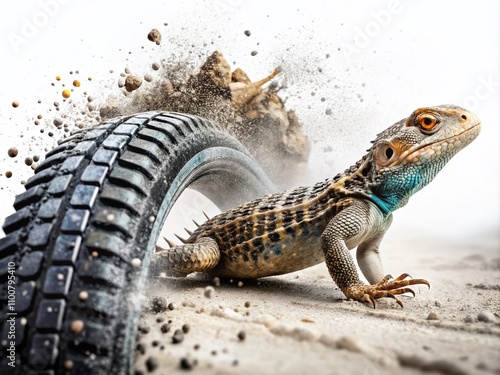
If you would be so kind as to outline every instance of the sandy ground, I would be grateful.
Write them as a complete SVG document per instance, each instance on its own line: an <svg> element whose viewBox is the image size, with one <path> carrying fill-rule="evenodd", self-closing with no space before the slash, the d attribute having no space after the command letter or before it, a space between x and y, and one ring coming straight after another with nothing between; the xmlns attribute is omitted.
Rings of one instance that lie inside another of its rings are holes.
<svg viewBox="0 0 500 375"><path fill-rule="evenodd" d="M403 272L429 280L432 288L418 287L416 298L404 298L404 310L392 300L380 300L375 310L358 302L347 301L332 281L324 264L291 274L240 284L235 280L215 287L212 294L213 280L202 275L192 275L185 279L157 278L151 281L147 288L148 297L164 296L171 309L160 312L145 312L141 321L136 366L138 371L166 374L184 373L183 365L195 374L403 374L500 374L500 262L498 244L482 239L481 244L423 240L417 234L398 228L383 244L383 258L386 271L396 276ZM174 333L187 324L189 329L177 344L173 342ZM243 341L237 336L244 331Z"/></svg>

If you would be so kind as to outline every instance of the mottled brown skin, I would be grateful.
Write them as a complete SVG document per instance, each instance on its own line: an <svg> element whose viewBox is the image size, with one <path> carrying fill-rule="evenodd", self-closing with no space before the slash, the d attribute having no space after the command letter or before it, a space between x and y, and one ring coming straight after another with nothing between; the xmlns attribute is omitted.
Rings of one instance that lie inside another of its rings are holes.
<svg viewBox="0 0 500 375"><path fill-rule="evenodd" d="M417 109L409 118L400 121L379 134L366 155L346 171L313 186L265 196L220 214L205 222L186 240L186 244L163 250L155 254L151 270L155 273L162 271L170 275L181 276L193 272L206 272L212 275L231 278L250 279L293 272L325 261L333 279L347 297L375 305L375 300L384 297L393 298L402 306L396 294L414 293L407 285L429 284L425 279L410 279L406 273L394 279L384 273L379 254L379 246L392 221L392 212L406 204L410 196L430 182L451 157L477 137L480 127L479 119L470 112L455 106L441 106ZM357 247L357 263L371 285L365 285L360 279L349 251Z"/></svg>

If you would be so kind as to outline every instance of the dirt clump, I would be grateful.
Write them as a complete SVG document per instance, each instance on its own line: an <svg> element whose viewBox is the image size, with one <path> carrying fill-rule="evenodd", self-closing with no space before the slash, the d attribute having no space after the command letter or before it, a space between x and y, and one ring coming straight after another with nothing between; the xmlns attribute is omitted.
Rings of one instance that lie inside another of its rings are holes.
<svg viewBox="0 0 500 375"><path fill-rule="evenodd" d="M143 111L162 110L179 112L196 115L215 121L222 125L248 149L275 182L284 184L296 173L301 173L309 157L310 145L297 116L294 112L285 108L284 102L278 95L280 89L279 85L274 83L264 86L280 73L279 69L274 70L271 74L254 83L240 67L233 70L221 52L214 51L195 74L181 75L173 65L162 70L164 77L146 90L140 90L132 95L129 102L110 100L101 108L100 114L103 119Z"/></svg>

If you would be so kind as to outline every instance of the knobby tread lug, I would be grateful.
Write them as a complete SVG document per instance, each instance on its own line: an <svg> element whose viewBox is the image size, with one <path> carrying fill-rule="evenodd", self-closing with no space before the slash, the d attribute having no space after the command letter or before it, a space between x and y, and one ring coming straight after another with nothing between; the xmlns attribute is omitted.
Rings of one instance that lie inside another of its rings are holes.
<svg viewBox="0 0 500 375"><path fill-rule="evenodd" d="M90 216L90 211L85 209L74 209L72 208L67 210L63 219L61 226L61 230L63 233L76 234L82 234L84 232Z"/></svg>
<svg viewBox="0 0 500 375"><path fill-rule="evenodd" d="M182 139L182 137L178 130L171 124L167 122L154 121L150 121L146 126L146 128L159 131L163 133L167 136L169 140L172 145L177 145L179 141L177 140Z"/></svg>
<svg viewBox="0 0 500 375"><path fill-rule="evenodd" d="M164 152L169 153L168 146L172 144L170 138L163 132L156 130L145 128L139 132L138 137L148 141L153 142L163 150Z"/></svg>
<svg viewBox="0 0 500 375"><path fill-rule="evenodd" d="M21 260L20 265L16 272L18 276L19 276L23 279L31 279L36 277L40 273L42 266L44 258L44 253L40 251L36 251L29 253L25 254Z"/></svg>
<svg viewBox="0 0 500 375"><path fill-rule="evenodd" d="M8 216L5 220L2 228L6 234L10 233L18 229L28 223L31 217L31 212L29 207L25 207Z"/></svg>
<svg viewBox="0 0 500 375"><path fill-rule="evenodd" d="M130 230L133 223L133 218L126 212L118 208L110 207L103 206L103 208L98 210L94 217L93 222L96 226L103 228L117 229L126 236L130 238L131 236Z"/></svg>
<svg viewBox="0 0 500 375"><path fill-rule="evenodd" d="M94 155L92 159L92 161L96 164L106 166L110 168L114 165L115 161L119 154L118 151L100 148Z"/></svg>
<svg viewBox="0 0 500 375"><path fill-rule="evenodd" d="M34 186L50 181L54 176L55 175L57 170L57 166L48 169L42 170L35 170L35 174L28 179L24 186L26 189L30 189Z"/></svg>
<svg viewBox="0 0 500 375"><path fill-rule="evenodd" d="M49 240L49 238L53 228L53 223L44 223L42 224L35 224L31 229L28 235L28 238L26 242L30 247L35 248L42 248L46 246Z"/></svg>
<svg viewBox="0 0 500 375"><path fill-rule="evenodd" d="M108 318L112 318L118 316L118 311L119 301L116 300L116 296L111 295L105 291L95 290L84 290L87 294L85 299L80 298L81 291L77 290L69 294L68 300L69 305L76 311L93 315L96 314Z"/></svg>
<svg viewBox="0 0 500 375"><path fill-rule="evenodd" d="M109 177L110 182L120 186L133 188L137 192L144 196L148 195L146 189L149 188L149 182L148 178L138 171L117 165L110 174Z"/></svg>
<svg viewBox="0 0 500 375"><path fill-rule="evenodd" d="M72 281L73 275L73 267L69 266L50 266L47 271L42 290L45 296L58 297L64 297L68 294L70 286Z"/></svg>
<svg viewBox="0 0 500 375"><path fill-rule="evenodd" d="M52 195L57 196L64 194L68 188L70 184L73 177L72 173L67 175L59 176L54 178L50 184L49 184L47 192Z"/></svg>
<svg viewBox="0 0 500 375"><path fill-rule="evenodd" d="M126 135L130 137L133 137L137 132L139 128L139 125L126 123L119 125L113 132L113 134L118 135Z"/></svg>
<svg viewBox="0 0 500 375"><path fill-rule="evenodd" d="M94 259L89 261L83 261L80 266L78 270L78 275L83 279L98 284L104 284L116 288L120 287L124 283L125 279L125 271L122 269L111 264L106 263L98 259Z"/></svg>
<svg viewBox="0 0 500 375"><path fill-rule="evenodd" d="M44 170L62 162L67 156L66 153L57 153L50 156L44 160L38 165L37 170L40 171Z"/></svg>
<svg viewBox="0 0 500 375"><path fill-rule="evenodd" d="M119 164L125 166L134 170L138 170L148 178L148 179L153 180L154 176L151 171L153 171L156 169L153 161L146 155L142 155L135 152L129 151L127 149L119 159Z"/></svg>
<svg viewBox="0 0 500 375"><path fill-rule="evenodd" d="M45 220L51 220L57 216L60 211L60 210L62 203L62 199L60 198L53 198L55 199L50 199L44 202L40 207L38 213L38 217Z"/></svg>
<svg viewBox="0 0 500 375"><path fill-rule="evenodd" d="M141 207L142 198L134 191L129 188L117 187L119 186L106 185L108 186L104 187L100 195L100 198L102 202L113 206L126 208L130 212L135 215L139 215L140 213L139 207Z"/></svg>
<svg viewBox="0 0 500 375"><path fill-rule="evenodd" d="M63 234L59 235L55 243L54 248L52 259L52 262L57 265L62 264L69 264L75 266L77 258L79 254L82 241L82 236L76 235Z"/></svg>
<svg viewBox="0 0 500 375"><path fill-rule="evenodd" d="M72 156L67 158L62 164L60 170L65 174L77 173L82 167L85 160L85 156L81 155L77 155L79 156Z"/></svg>
<svg viewBox="0 0 500 375"><path fill-rule="evenodd" d="M37 293L36 286L36 281L30 281L28 282L20 283L16 285L16 298L15 305L17 313L23 313L27 311L32 309L35 299Z"/></svg>
<svg viewBox="0 0 500 375"><path fill-rule="evenodd" d="M63 323L63 318L65 313L66 307L66 301L63 299L44 299L40 304L38 308L37 318L35 323L35 327L40 331L46 331L57 332L61 330Z"/></svg>
<svg viewBox="0 0 500 375"><path fill-rule="evenodd" d="M124 150L123 149L130 139L130 136L126 135L117 135L113 134L109 136L108 136L102 144L105 149L106 149L118 151Z"/></svg>
<svg viewBox="0 0 500 375"><path fill-rule="evenodd" d="M47 158L52 156L56 154L71 150L77 145L77 143L73 141L68 142L62 143L57 146L48 152L47 153L45 156Z"/></svg>
<svg viewBox="0 0 500 375"><path fill-rule="evenodd" d="M17 211L18 210L28 205L37 201L42 197L45 192L45 189L41 186L36 186L32 188L31 188L20 194L16 196L14 203L14 207Z"/></svg>
<svg viewBox="0 0 500 375"><path fill-rule="evenodd" d="M163 156L163 151L156 143L145 140L138 138L134 138L129 144L129 150L148 156L156 164L160 164L160 160L159 156Z"/></svg>
<svg viewBox="0 0 500 375"><path fill-rule="evenodd" d="M186 123L183 119L176 118L164 116L165 115L162 115L155 117L155 120L164 122L174 127L180 135L181 137L185 137L190 133L192 133L192 129Z"/></svg>
<svg viewBox="0 0 500 375"><path fill-rule="evenodd" d="M105 179L110 168L106 166L101 166L93 164L89 164L85 169L81 176L80 181L98 186L102 186Z"/></svg>
<svg viewBox="0 0 500 375"><path fill-rule="evenodd" d="M74 147L72 151L77 154L84 155L90 155L94 153L96 148L97 148L96 142L91 140L86 140L88 141L83 141L79 143L76 147Z"/></svg>
<svg viewBox="0 0 500 375"><path fill-rule="evenodd" d="M113 234L100 230L97 230L90 232L85 241L85 245L89 251L95 250L100 254L116 256L128 262L131 260L131 255L125 251L126 247L125 241Z"/></svg>
<svg viewBox="0 0 500 375"><path fill-rule="evenodd" d="M28 363L36 369L45 369L46 367L54 365L57 358L59 352L58 347L60 339L59 335L55 334L38 334L38 333L34 335L29 355Z"/></svg>
<svg viewBox="0 0 500 375"><path fill-rule="evenodd" d="M77 185L73 193L70 201L70 205L75 208L86 208L90 209L94 204L98 196L99 188L95 186L91 185Z"/></svg>
<svg viewBox="0 0 500 375"><path fill-rule="evenodd" d="M17 232L12 232L10 233L6 236L0 239L0 259L4 258L5 257L14 253L18 248L19 231L15 231Z"/></svg>
<svg viewBox="0 0 500 375"><path fill-rule="evenodd" d="M101 356L105 356L112 348L112 342L108 338L113 336L111 327L94 323L95 322L87 321L84 326L82 331L77 334L71 331L69 324L67 325L66 330L69 337L69 342L72 348L82 348L79 350L95 353Z"/></svg>

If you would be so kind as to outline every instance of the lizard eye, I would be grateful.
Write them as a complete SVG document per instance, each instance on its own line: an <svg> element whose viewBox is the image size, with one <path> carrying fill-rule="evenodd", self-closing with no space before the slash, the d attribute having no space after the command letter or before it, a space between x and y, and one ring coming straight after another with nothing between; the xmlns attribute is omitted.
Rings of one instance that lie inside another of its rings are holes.
<svg viewBox="0 0 500 375"><path fill-rule="evenodd" d="M429 131L433 130L436 125L440 122L437 118L432 115L428 114L423 114L419 116L418 116L416 120L416 122L421 129L425 131Z"/></svg>

